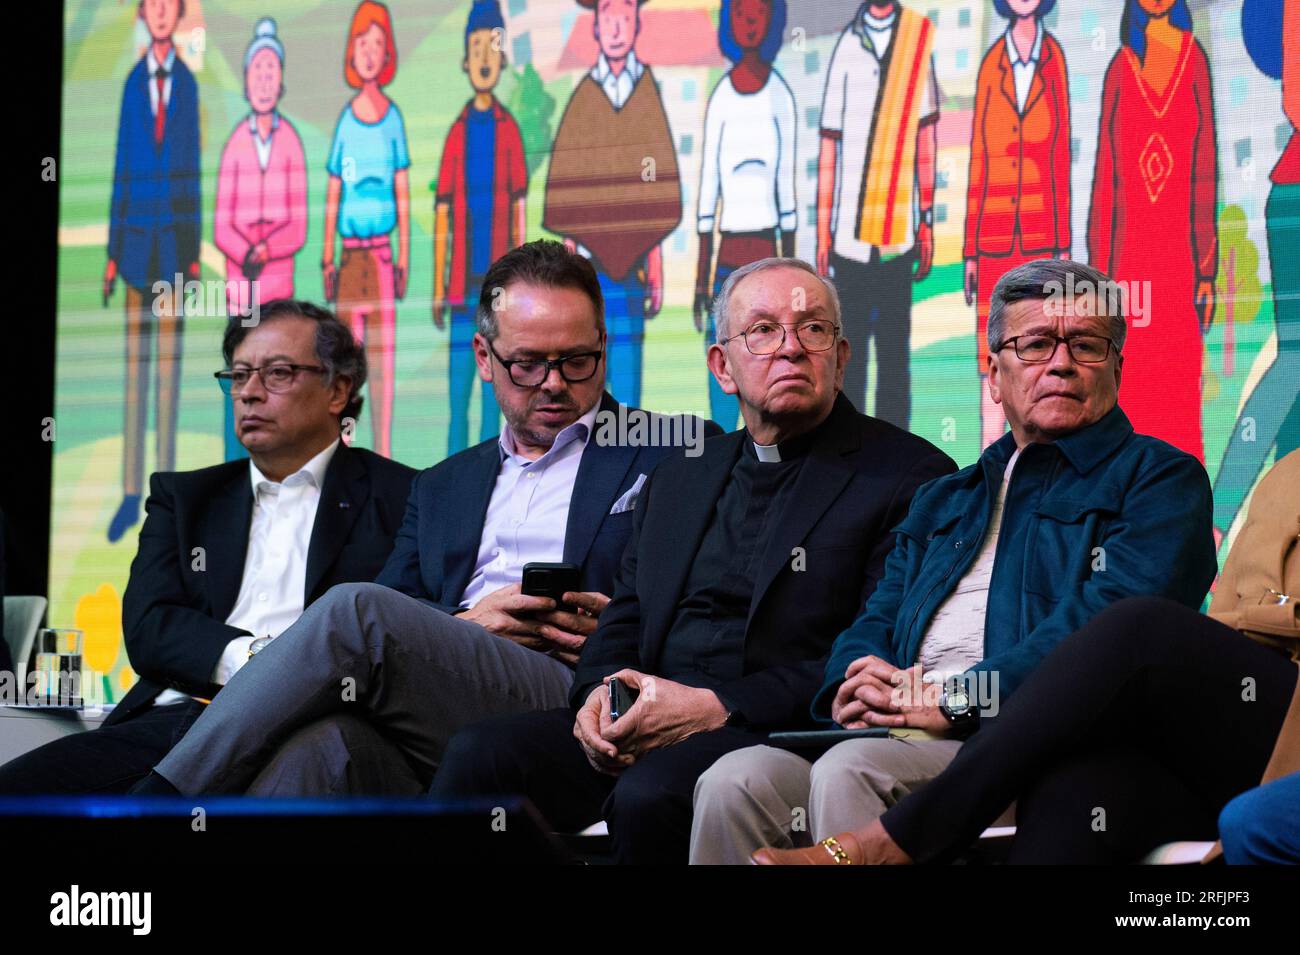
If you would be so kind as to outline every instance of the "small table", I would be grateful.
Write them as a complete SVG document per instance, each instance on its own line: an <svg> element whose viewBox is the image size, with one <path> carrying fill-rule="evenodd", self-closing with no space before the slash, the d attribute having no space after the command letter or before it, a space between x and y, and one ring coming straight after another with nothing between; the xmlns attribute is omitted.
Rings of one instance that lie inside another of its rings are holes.
<svg viewBox="0 0 1300 955"><path fill-rule="evenodd" d="M33 707L29 706L0 705L0 766L40 746L67 735L98 728L111 711L111 704L91 711L81 708L54 706Z"/></svg>

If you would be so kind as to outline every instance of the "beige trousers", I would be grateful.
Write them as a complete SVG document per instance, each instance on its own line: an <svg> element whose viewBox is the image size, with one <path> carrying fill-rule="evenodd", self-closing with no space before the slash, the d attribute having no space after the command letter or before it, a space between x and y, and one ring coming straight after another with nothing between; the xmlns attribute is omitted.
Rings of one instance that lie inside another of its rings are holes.
<svg viewBox="0 0 1300 955"><path fill-rule="evenodd" d="M942 771L955 756L962 743L955 739L850 739L831 748L815 762L789 751L767 746L748 747L723 756L699 778L694 793L694 813L690 844L691 864L747 864L751 853L764 846L783 848L808 845L841 832L857 829L880 817L891 806Z"/></svg>

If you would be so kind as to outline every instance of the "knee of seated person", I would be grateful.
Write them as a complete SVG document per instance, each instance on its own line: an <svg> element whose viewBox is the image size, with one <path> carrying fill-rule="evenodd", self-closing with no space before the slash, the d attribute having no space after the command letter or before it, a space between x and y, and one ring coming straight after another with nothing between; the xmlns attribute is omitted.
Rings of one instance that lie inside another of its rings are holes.
<svg viewBox="0 0 1300 955"><path fill-rule="evenodd" d="M694 791L694 804L698 807L709 805L724 807L748 800L757 786L768 784L772 774L770 763L770 746L753 746L726 753L699 776Z"/></svg>
<svg viewBox="0 0 1300 955"><path fill-rule="evenodd" d="M631 825L637 826L658 816L657 811L667 793L657 774L641 765L634 764L621 774L609 797L608 818L610 828L619 827L625 830Z"/></svg>
<svg viewBox="0 0 1300 955"><path fill-rule="evenodd" d="M864 738L847 740L832 747L813 763L810 776L812 788L833 787L866 774L890 775L888 767L891 760L899 751L900 741L886 738Z"/></svg>
<svg viewBox="0 0 1300 955"><path fill-rule="evenodd" d="M1123 598L1107 606L1094 617L1090 624L1077 630L1067 638L1076 643L1082 641L1095 650L1099 642L1110 642L1122 648L1135 646L1139 641L1148 642L1174 637L1173 629L1167 626L1171 616L1188 609L1168 598L1145 595L1137 595Z"/></svg>

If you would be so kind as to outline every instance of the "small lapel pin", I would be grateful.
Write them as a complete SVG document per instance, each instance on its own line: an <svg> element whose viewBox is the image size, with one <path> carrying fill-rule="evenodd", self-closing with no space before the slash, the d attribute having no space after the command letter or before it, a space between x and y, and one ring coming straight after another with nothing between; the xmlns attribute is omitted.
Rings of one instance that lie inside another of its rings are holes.
<svg viewBox="0 0 1300 955"><path fill-rule="evenodd" d="M346 501L339 501L339 508L347 508L351 505Z"/></svg>

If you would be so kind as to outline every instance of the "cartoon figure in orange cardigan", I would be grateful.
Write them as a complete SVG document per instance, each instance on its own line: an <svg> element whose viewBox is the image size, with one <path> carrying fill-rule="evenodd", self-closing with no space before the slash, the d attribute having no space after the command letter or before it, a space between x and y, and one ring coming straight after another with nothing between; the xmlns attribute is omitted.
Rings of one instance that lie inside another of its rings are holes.
<svg viewBox="0 0 1300 955"><path fill-rule="evenodd" d="M994 0L995 10L1011 22L985 54L978 73L968 186L964 247L966 304L977 304L977 366L982 379L988 372L987 322L992 289L1004 273L1028 261L1049 256L1068 257L1071 243L1070 208L1070 116L1066 63L1061 47L1042 22L1057 0ZM993 401L985 382L981 381L981 448L1001 437L1006 424L1001 405Z"/></svg>

